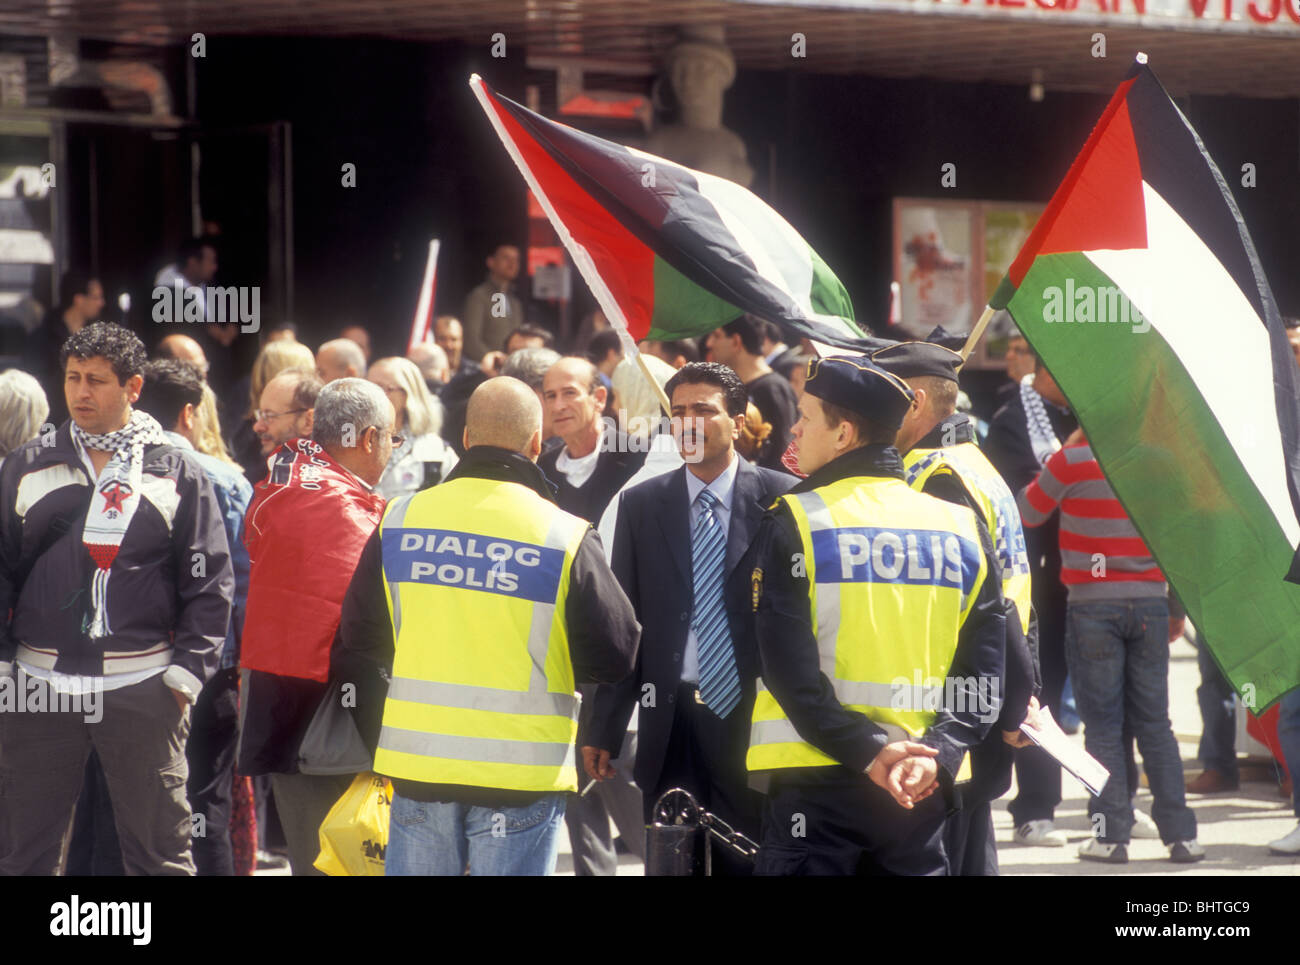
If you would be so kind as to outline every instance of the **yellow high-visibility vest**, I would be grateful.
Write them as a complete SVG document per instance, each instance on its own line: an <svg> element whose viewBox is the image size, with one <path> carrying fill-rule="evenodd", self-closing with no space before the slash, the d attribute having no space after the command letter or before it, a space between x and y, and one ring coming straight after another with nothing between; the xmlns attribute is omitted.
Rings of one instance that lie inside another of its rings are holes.
<svg viewBox="0 0 1300 965"><path fill-rule="evenodd" d="M812 626L818 645L822 673L830 680L841 703L880 724L893 740L922 737L943 705L945 679L953 659L961 627L974 604L988 572L972 511L916 492L900 479L885 477L850 477L811 491L780 497L790 510L800 535L802 558L791 563L804 567L809 582ZM831 765L838 763L802 739L772 693L761 682L753 713L747 764L749 771Z"/></svg>
<svg viewBox="0 0 1300 965"><path fill-rule="evenodd" d="M396 643L392 680L385 703L375 771L390 777L430 783L544 792L576 791L574 755L578 705L564 613L572 561L589 524L567 513L522 484L463 477L389 503L380 525L387 600Z"/></svg>
<svg viewBox="0 0 1300 965"><path fill-rule="evenodd" d="M953 446L931 449L914 449L904 457L905 474L910 487L922 491L928 479L938 473L949 472L957 476L978 505L985 524L991 535L1001 572L1003 595L1015 604L1023 633L1028 633L1032 600L1030 570L1023 527L1015 497L979 447L972 442L964 442Z"/></svg>

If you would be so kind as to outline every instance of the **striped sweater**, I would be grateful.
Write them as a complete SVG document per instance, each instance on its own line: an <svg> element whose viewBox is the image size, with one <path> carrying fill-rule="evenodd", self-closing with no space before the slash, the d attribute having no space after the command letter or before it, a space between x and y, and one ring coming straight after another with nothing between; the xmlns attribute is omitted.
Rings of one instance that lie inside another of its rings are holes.
<svg viewBox="0 0 1300 965"><path fill-rule="evenodd" d="M1103 475L1100 467L1088 445L1075 445L1061 449L1049 457L1038 477L1020 492L1017 501L1026 527L1042 525L1059 507L1061 513L1059 541L1062 560L1061 578L1072 602L1141 597L1162 597L1167 594L1163 575Z"/></svg>

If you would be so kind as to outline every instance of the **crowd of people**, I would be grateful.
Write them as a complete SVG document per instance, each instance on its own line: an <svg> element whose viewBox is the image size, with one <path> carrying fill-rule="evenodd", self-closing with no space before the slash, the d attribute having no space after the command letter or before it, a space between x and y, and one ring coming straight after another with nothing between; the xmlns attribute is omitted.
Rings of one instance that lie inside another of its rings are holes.
<svg viewBox="0 0 1300 965"><path fill-rule="evenodd" d="M819 357L809 341L787 346L779 326L745 314L700 338L630 345L595 311L563 355L514 290L520 252L502 244L487 258L488 278L405 356L371 358L371 330L351 324L312 350L289 323L250 336L214 321L159 333L150 353L136 333L99 319L106 299L98 278L72 271L18 368L0 376L0 681L21 699L0 706L0 873L246 874L284 858L294 874L316 874L320 825L358 773L371 770L393 781L386 874L551 874L565 823L577 874L614 875L621 849L645 859L646 827L675 788L757 845L757 856L715 847L713 874L997 874L991 804L1016 782L1015 841L1064 847L1053 821L1062 793L1060 764L1029 740L1042 708L1077 707L1088 749L1112 775L1088 806L1094 830L1079 858L1123 863L1131 836L1160 837L1177 863L1205 857L1185 795L1235 788L1230 689L1202 645L1203 773L1186 787L1168 712L1168 646L1187 629L1176 599L1109 487L1064 397L1021 337L1010 340L1006 385L989 420L975 417L959 387L963 358L949 341L905 341L872 354ZM207 285L217 270L215 244L196 238L161 275L186 288ZM339 764L323 723L341 705L365 748L364 763ZM1300 702L1285 699L1279 736L1289 762L1300 762ZM1135 809L1137 746L1151 783L1151 816ZM239 371L235 341L261 340L251 369ZM1300 854L1300 828L1270 847Z"/></svg>

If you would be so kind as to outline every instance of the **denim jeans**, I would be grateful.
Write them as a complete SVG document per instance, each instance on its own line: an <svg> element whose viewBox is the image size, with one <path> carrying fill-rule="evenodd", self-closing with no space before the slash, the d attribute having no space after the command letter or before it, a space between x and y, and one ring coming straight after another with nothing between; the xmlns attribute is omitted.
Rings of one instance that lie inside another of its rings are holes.
<svg viewBox="0 0 1300 965"><path fill-rule="evenodd" d="M491 808L448 802L418 802L394 793L391 808L389 840L385 856L385 876L462 876L467 866L473 876L544 876L554 874L565 807L565 794L548 794L529 806Z"/></svg>
<svg viewBox="0 0 1300 965"><path fill-rule="evenodd" d="M1089 811L1099 840L1108 843L1128 843L1134 817L1123 746L1126 729L1137 741L1154 800L1152 816L1166 845L1196 838L1196 816L1185 803L1183 774L1179 750L1168 715L1168 606L1164 598L1137 598L1069 604L1067 615L1066 656L1085 733L1085 747L1111 774L1100 796L1091 798Z"/></svg>
<svg viewBox="0 0 1300 965"><path fill-rule="evenodd" d="M1285 763L1292 780L1292 800L1295 816L1300 819L1300 783L1295 778L1300 769L1300 690L1293 690L1281 699L1278 720L1278 736Z"/></svg>

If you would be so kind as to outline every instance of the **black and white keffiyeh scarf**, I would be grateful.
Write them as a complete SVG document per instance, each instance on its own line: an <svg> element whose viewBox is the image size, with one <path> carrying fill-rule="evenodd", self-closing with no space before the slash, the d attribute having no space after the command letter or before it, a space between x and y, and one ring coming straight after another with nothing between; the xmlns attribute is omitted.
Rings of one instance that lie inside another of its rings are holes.
<svg viewBox="0 0 1300 965"><path fill-rule="evenodd" d="M1020 383L1020 396L1026 415L1030 442L1034 455L1040 464L1045 464L1048 458L1062 447L1060 442L1053 428L1041 395L1033 388L1034 374L1030 373L1023 377Z"/></svg>
<svg viewBox="0 0 1300 965"><path fill-rule="evenodd" d="M92 619L89 631L90 638L103 638L111 633L107 612L107 590L111 566L140 501L144 446L154 444L164 444L168 441L161 426L151 415L135 410L125 427L106 434L85 433L74 421L71 426L72 434L83 448L112 452L111 456L94 483L94 493L83 530L83 542L97 567L92 578Z"/></svg>

